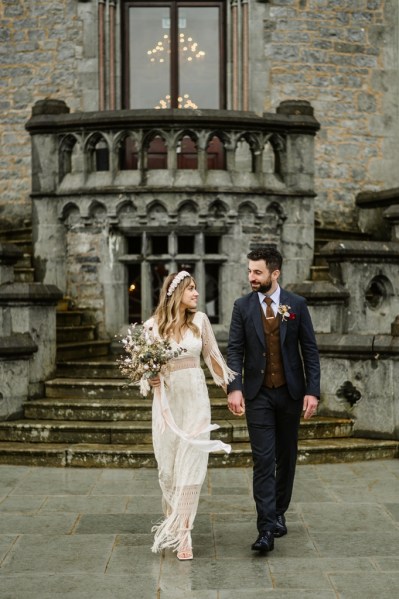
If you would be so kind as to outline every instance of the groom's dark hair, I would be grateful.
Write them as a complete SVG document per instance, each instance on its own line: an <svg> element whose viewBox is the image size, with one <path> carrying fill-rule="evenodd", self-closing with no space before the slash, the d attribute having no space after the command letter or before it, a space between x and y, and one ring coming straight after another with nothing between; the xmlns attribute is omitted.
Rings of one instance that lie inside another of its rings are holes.
<svg viewBox="0 0 399 599"><path fill-rule="evenodd" d="M283 259L279 251L273 247L263 247L255 249L248 253L247 258L253 261L264 260L266 265L270 272L277 270L281 270L282 263Z"/></svg>

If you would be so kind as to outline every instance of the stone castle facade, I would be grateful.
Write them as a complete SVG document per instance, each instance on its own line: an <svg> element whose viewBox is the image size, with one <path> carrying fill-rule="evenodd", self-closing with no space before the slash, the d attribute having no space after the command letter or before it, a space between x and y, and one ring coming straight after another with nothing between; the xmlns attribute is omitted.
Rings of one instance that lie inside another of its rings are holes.
<svg viewBox="0 0 399 599"><path fill-rule="evenodd" d="M399 311L399 252L397 175L399 118L399 6L396 0L241 0L205 2L209 31L197 23L196 36L206 49L201 56L185 28L193 13L205 3L193 3L188 7L176 0L150 3L118 0L4 0L0 7L1 89L0 225L4 228L32 222L36 283L57 288L79 308L90 312L102 339L118 334L130 320L141 321L152 312L164 273L183 268L193 271L202 292L200 308L208 312L220 341L226 338L233 299L247 291L245 255L250 248L265 244L279 245L284 257L283 283L306 297L311 308L326 374L322 401L326 414L347 414L364 397L358 415L358 430L396 436L399 429L397 315ZM329 268L326 280L309 280L315 257L315 226L354 235L350 241L330 241L320 255ZM158 104L135 99L150 79L155 86L166 77L171 94L159 93ZM190 81L190 67L182 64L183 51L200 63L203 55L212 56L207 77L199 67ZM157 64L159 79L149 76L150 62L137 62L137 38ZM179 94L182 76L204 100L198 106ZM136 9L161 11L162 39L153 36L151 15ZM383 418L377 410L382 379L385 385ZM161 69L165 48L170 56L170 70Z"/></svg>

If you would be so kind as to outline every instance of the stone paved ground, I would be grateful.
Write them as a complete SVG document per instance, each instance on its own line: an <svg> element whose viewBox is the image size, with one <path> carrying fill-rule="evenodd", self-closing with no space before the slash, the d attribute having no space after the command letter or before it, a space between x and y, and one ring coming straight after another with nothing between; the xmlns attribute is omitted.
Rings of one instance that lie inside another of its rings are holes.
<svg viewBox="0 0 399 599"><path fill-rule="evenodd" d="M254 508L251 496L251 470L242 468L210 469L203 491L193 536L195 556L193 562L179 562L171 552L161 556L150 553L151 525L160 517L160 495L155 470L65 469L12 466L0 466L0 599L211 599L258 599L262 597L280 599L391 599L397 596L399 585L399 459L345 464L299 466L294 497L288 516L289 535L276 541L275 550L264 557L250 551L250 545L256 537Z"/></svg>

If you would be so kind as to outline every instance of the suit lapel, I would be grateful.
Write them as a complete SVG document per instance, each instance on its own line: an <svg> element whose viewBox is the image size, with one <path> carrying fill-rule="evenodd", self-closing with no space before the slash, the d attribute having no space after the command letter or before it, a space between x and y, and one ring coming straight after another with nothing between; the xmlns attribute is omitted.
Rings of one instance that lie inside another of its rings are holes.
<svg viewBox="0 0 399 599"><path fill-rule="evenodd" d="M254 323L255 328L258 336L263 346L265 346L265 337L262 322L261 314L260 310L261 310L258 293L254 291L250 297L250 305L249 310Z"/></svg>
<svg viewBox="0 0 399 599"><path fill-rule="evenodd" d="M282 319L281 315L279 315L280 321L280 346L283 347L287 330L287 321ZM288 298L284 290L282 288L280 291L280 305L288 305Z"/></svg>

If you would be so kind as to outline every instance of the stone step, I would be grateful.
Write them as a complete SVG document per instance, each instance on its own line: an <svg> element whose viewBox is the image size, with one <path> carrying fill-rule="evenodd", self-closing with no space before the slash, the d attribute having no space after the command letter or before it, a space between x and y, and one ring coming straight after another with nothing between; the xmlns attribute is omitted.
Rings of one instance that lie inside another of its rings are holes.
<svg viewBox="0 0 399 599"><path fill-rule="evenodd" d="M75 443L126 444L135 445L152 443L152 423L148 421L135 422L131 421L117 422L60 421L48 420L26 420L4 421L0 423L0 442L7 441L16 441L24 443ZM212 438L220 439L228 443L248 440L245 421L241 419L233 422L225 420L217 422L220 428L212 432Z"/></svg>
<svg viewBox="0 0 399 599"><path fill-rule="evenodd" d="M85 325L79 324L81 325L65 326L57 326L56 330L57 338L57 343L61 344L65 344L75 342L80 342L91 341L95 339L96 325Z"/></svg>
<svg viewBox="0 0 399 599"><path fill-rule="evenodd" d="M25 237L26 238L22 237L19 239L15 238L11 238L4 242L6 243L14 245L25 254L32 255L32 239Z"/></svg>
<svg viewBox="0 0 399 599"><path fill-rule="evenodd" d="M14 243L18 240L29 240L32 244L32 229L29 225L29 227L25 227L13 228L12 227L5 229L0 229L0 241L3 242Z"/></svg>
<svg viewBox="0 0 399 599"><path fill-rule="evenodd" d="M310 269L310 277L312 281L323 281L327 280L328 281L330 280L329 271L329 267L327 266L311 266Z"/></svg>
<svg viewBox="0 0 399 599"><path fill-rule="evenodd" d="M22 257L17 260L15 268L18 269L32 269L32 257L31 253L24 253Z"/></svg>
<svg viewBox="0 0 399 599"><path fill-rule="evenodd" d="M66 378L57 378L45 382L45 393L46 397L57 398L77 398L108 399L111 404L114 399L123 398L129 399L140 398L139 390L138 386L132 384L126 379L121 378L117 379L88 379L90 380ZM209 384L209 393L210 397L225 397L224 390L215 385Z"/></svg>
<svg viewBox="0 0 399 599"><path fill-rule="evenodd" d="M35 270L32 268L21 268L17 266L14 269L15 282L23 282L25 283L30 282L34 282L34 278Z"/></svg>
<svg viewBox="0 0 399 599"><path fill-rule="evenodd" d="M81 326L84 315L84 311L72 310L57 310L56 317L57 327L66 327Z"/></svg>
<svg viewBox="0 0 399 599"><path fill-rule="evenodd" d="M117 354L98 356L94 359L68 360L64 360L57 363L56 378L66 378L81 379L85 380L90 379L120 379L122 375L118 365L118 361L121 357ZM210 378L210 374L205 365L203 364L204 369L208 379Z"/></svg>
<svg viewBox="0 0 399 599"><path fill-rule="evenodd" d="M117 363L118 355L111 358L108 355L94 360L82 360L78 361L70 360L57 363L57 378L67 378L72 377L75 379L88 379L99 378L103 379L110 378L121 378L121 373Z"/></svg>
<svg viewBox="0 0 399 599"><path fill-rule="evenodd" d="M319 253L321 252L314 252L313 259L313 265L316 266L323 266L328 267L328 264L324 256Z"/></svg>
<svg viewBox="0 0 399 599"><path fill-rule="evenodd" d="M125 421L144 422L151 422L152 414L152 403L151 398L137 399L109 399L95 400L85 398L75 399L61 398L57 399L43 398L44 399L29 400L24 405L24 417L30 420L38 420L80 422L86 421L93 422L121 422ZM299 434L301 438L329 438L349 436L352 434L353 424L352 420L344 418L317 417L307 421L302 419ZM211 398L212 421L221 420L231 420L231 414L227 407L226 398ZM240 418L232 422L245 422Z"/></svg>
<svg viewBox="0 0 399 599"><path fill-rule="evenodd" d="M96 340L98 341L79 342L57 345L57 362L64 361L82 359L86 359L89 357L105 356L109 354L110 342L106 340Z"/></svg>
<svg viewBox="0 0 399 599"><path fill-rule="evenodd" d="M86 398L74 399L62 398L56 399L48 398L29 400L24 405L24 416L29 419L46 420L85 421L107 421L111 422L126 421L151 421L152 401L151 397L139 399L108 399L95 400ZM225 398L214 398L211 402L213 419L226 419L231 415L227 408Z"/></svg>
<svg viewBox="0 0 399 599"><path fill-rule="evenodd" d="M40 419L25 419L20 420L0 422L0 441L14 441L34 443L59 443L63 442L72 443L106 443L139 444L152 442L151 421L143 419L139 421L127 420L109 421L105 420L91 421ZM352 424L351 420L339 419L318 418L312 422L302 420L299 432L299 439L315 440L344 438L350 436L352 432ZM248 442L249 438L245 419L241 418L233 419L217 419L213 413L213 421L221 427L212 433L213 438L220 439L227 443Z"/></svg>
<svg viewBox="0 0 399 599"><path fill-rule="evenodd" d="M31 443L4 442L0 444L0 463L13 465L67 467L129 468L152 467L157 467L151 445L147 444L136 446L117 444L105 444ZM312 464L350 462L378 459L394 459L399 457L399 441L354 438L348 439L308 441L299 441L298 464ZM220 453L211 453L209 460L209 467L234 467L238 466L249 467L253 464L249 444L245 443L237 443L230 454Z"/></svg>

